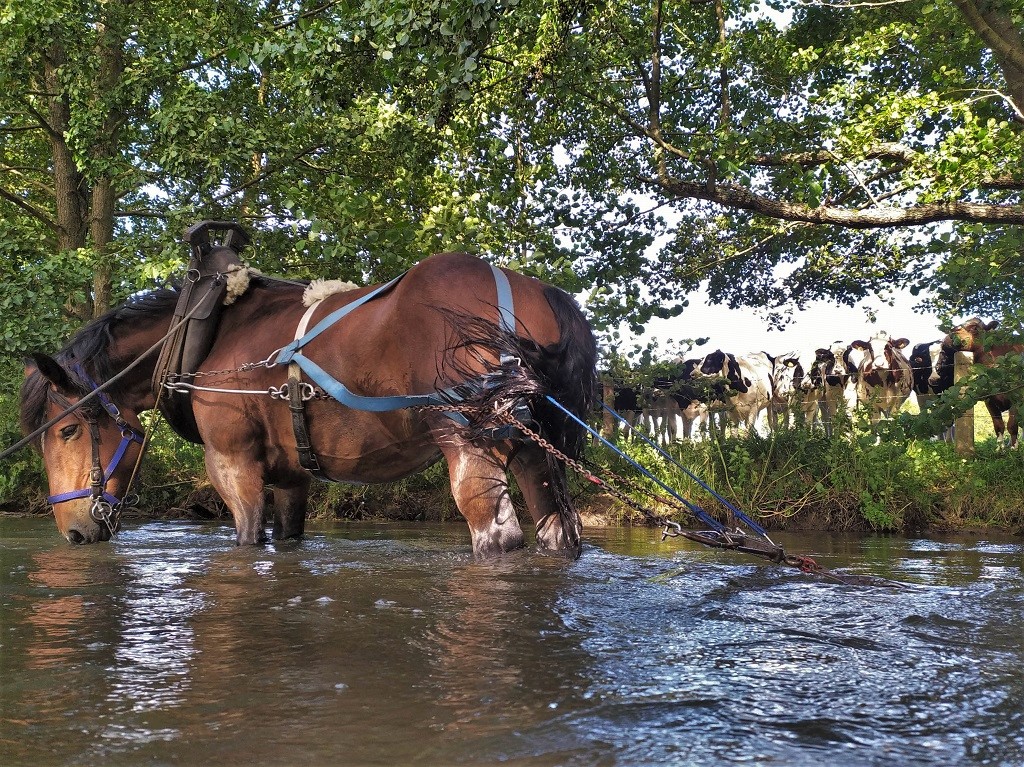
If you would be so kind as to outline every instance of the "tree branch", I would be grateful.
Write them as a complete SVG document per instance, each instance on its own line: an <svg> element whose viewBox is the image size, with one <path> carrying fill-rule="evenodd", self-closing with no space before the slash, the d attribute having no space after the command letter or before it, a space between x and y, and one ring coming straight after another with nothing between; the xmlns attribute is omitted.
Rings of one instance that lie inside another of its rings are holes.
<svg viewBox="0 0 1024 767"><path fill-rule="evenodd" d="M282 169L296 163L304 157L322 148L322 145L317 144L300 150L289 158L279 163L272 165L268 164L264 171L236 187L217 194L212 197L212 201L218 202L241 192L258 183Z"/></svg>
<svg viewBox="0 0 1024 767"><path fill-rule="evenodd" d="M719 183L711 185L705 183L652 177L645 180L660 190L677 198L703 200L782 220L831 225L857 229L915 226L941 221L956 220L998 224L1024 225L1024 205L1002 205L961 202L935 202L901 208L873 207L861 209L848 209L825 206L815 208L804 204L776 200L736 185Z"/></svg>
<svg viewBox="0 0 1024 767"><path fill-rule="evenodd" d="M0 189L0 198L7 200L27 213L31 216L45 225L52 231L57 231L58 227L57 223L42 211L28 203L19 197L1 188Z"/></svg>

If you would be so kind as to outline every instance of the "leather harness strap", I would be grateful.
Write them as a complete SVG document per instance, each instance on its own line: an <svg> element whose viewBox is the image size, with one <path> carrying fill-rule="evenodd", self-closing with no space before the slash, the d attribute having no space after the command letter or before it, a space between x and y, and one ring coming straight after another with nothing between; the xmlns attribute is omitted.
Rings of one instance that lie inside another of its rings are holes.
<svg viewBox="0 0 1024 767"><path fill-rule="evenodd" d="M439 392L406 395L370 396L356 394L300 352L304 346L357 308L391 290L407 273L403 273L389 282L334 311L315 325L311 331L306 329L322 299L312 304L307 310L299 322L293 342L279 351L274 362L288 365L288 396L300 465L314 476L327 481L332 481L323 471L312 448L302 392L301 379L303 372L330 397L351 409L372 412L383 412L429 405L449 404L465 399L459 387L452 387ZM506 332L515 333L514 299L508 278L500 268L490 265L497 292L498 325ZM444 414L461 425L468 425L468 419L457 411ZM509 361L503 356L501 360L502 365Z"/></svg>
<svg viewBox="0 0 1024 767"><path fill-rule="evenodd" d="M302 371L297 363L291 361L288 368L288 385L289 405L300 465L318 479L330 481L329 477L322 471L315 453L313 452L309 435L308 425L302 393L301 381ZM304 335L315 311L323 299L319 299L310 305L298 324L295 337L299 339Z"/></svg>

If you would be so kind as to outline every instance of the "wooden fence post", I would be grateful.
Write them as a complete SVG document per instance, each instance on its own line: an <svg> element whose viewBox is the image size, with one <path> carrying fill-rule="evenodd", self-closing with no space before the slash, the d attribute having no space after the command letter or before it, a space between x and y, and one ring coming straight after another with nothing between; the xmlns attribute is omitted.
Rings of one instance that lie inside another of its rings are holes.
<svg viewBox="0 0 1024 767"><path fill-rule="evenodd" d="M957 454L965 456L973 456L975 451L974 410L973 406L956 419L954 426L955 442L955 447ZM970 373L973 362L973 353L967 352L957 352L954 356L954 385Z"/></svg>

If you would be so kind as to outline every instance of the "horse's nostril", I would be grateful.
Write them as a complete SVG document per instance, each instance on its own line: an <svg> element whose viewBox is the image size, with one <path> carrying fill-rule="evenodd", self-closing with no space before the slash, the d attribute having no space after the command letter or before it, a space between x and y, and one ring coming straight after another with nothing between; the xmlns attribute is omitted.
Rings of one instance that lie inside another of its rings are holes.
<svg viewBox="0 0 1024 767"><path fill-rule="evenodd" d="M83 544L86 542L86 538L77 530L72 529L68 531L66 538L72 543L77 544Z"/></svg>

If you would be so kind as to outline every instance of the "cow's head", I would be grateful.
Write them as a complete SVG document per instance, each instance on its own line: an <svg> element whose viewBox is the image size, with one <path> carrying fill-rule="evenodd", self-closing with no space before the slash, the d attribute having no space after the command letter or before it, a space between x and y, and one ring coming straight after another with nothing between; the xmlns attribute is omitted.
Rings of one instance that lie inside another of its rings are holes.
<svg viewBox="0 0 1024 767"><path fill-rule="evenodd" d="M954 378L954 351L944 343L937 343L930 348L931 362L931 370L927 383L930 391L935 394L940 394L953 386Z"/></svg>
<svg viewBox="0 0 1024 767"><path fill-rule="evenodd" d="M913 378L913 389L919 394L929 394L929 380L933 373L934 366L933 359L933 347L938 348L942 344L938 341L915 344L908 358Z"/></svg>
<svg viewBox="0 0 1024 767"><path fill-rule="evenodd" d="M787 400L797 392L806 390L803 386L805 378L809 384L809 377L804 375L804 371L798 354L794 352L780 355L773 359L771 379L774 396L777 400Z"/></svg>
<svg viewBox="0 0 1024 767"><path fill-rule="evenodd" d="M899 364L898 351L909 345L909 340L905 338L894 339L885 331L879 330L868 341L856 340L851 344L851 348L863 352L864 356L859 365L859 374L864 382L872 386L884 386L900 379L904 373Z"/></svg>
<svg viewBox="0 0 1024 767"><path fill-rule="evenodd" d="M726 353L721 350L716 351L706 355L696 368L693 374L693 379L710 378L726 379L728 388L743 394L749 390L734 354Z"/></svg>
<svg viewBox="0 0 1024 767"><path fill-rule="evenodd" d="M819 386L844 388L852 377L856 377L857 367L851 355L861 353L844 342L837 341L826 348L816 349L814 366L812 370L812 379L816 381Z"/></svg>
<svg viewBox="0 0 1024 767"><path fill-rule="evenodd" d="M974 317L953 328L947 336L943 339L942 344L953 352L959 351L976 353L985 350L980 340L985 333L995 329L1000 324L996 320L986 323L979 318Z"/></svg>

